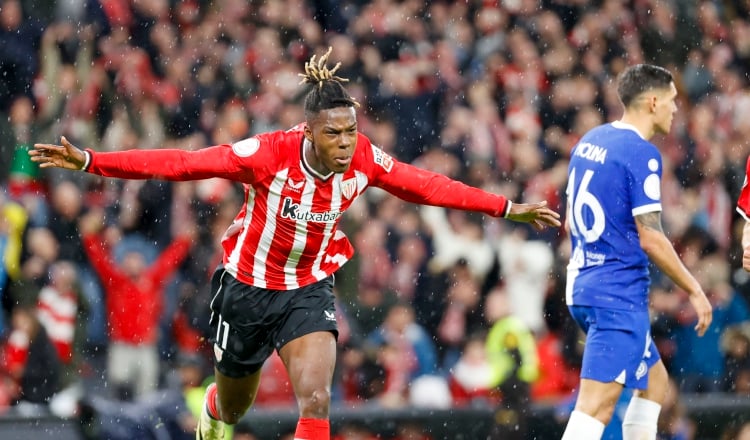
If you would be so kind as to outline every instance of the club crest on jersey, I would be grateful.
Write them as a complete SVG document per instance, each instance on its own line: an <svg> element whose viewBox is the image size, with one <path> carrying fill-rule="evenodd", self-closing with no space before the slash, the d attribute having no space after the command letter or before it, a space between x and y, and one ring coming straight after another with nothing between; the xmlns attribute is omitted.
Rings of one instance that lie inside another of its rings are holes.
<svg viewBox="0 0 750 440"><path fill-rule="evenodd" d="M347 199L351 199L354 194L356 193L357 189L357 180L354 176L353 178L348 179L341 182L341 191L343 196Z"/></svg>
<svg viewBox="0 0 750 440"><path fill-rule="evenodd" d="M240 157L248 157L252 155L259 150L260 143L257 138L252 137L250 138L244 139L233 144L232 145L232 149L235 154Z"/></svg>
<svg viewBox="0 0 750 440"><path fill-rule="evenodd" d="M379 165L388 172L390 172L393 166L393 158L375 145L371 145L374 156L374 162Z"/></svg>

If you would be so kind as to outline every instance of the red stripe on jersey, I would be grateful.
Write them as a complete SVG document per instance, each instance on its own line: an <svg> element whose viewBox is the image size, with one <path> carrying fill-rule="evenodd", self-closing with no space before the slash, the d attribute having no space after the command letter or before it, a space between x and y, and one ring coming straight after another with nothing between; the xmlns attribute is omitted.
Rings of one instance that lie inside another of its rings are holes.
<svg viewBox="0 0 750 440"><path fill-rule="evenodd" d="M748 180L750 177L750 158L749 156L746 165L746 172L744 181L739 198L737 204L737 211L744 216L746 220L750 221L750 185L748 185Z"/></svg>

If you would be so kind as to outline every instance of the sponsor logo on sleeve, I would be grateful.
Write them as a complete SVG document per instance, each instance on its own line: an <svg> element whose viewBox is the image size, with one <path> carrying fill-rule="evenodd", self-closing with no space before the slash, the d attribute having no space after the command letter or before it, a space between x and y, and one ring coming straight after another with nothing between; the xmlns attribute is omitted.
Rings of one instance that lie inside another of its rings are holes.
<svg viewBox="0 0 750 440"><path fill-rule="evenodd" d="M372 149L374 156L374 162L382 167L386 172L390 172L393 166L393 158L375 145L372 145Z"/></svg>
<svg viewBox="0 0 750 440"><path fill-rule="evenodd" d="M259 139L252 137L237 142L232 145L232 149L235 154L240 157L248 157L252 155L258 151L260 144Z"/></svg>

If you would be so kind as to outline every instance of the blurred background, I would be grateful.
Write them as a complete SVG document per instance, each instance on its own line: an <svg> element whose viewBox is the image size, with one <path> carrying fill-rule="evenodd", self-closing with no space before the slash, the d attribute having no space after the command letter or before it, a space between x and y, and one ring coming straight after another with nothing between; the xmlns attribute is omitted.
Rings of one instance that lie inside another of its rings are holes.
<svg viewBox="0 0 750 440"><path fill-rule="evenodd" d="M628 65L646 62L668 67L675 76L679 106L670 134L653 139L664 155L663 225L689 269L698 277L714 305L714 321L705 338L697 338L688 297L654 269L652 299L653 335L674 381L660 417L660 439L749 439L750 435L750 282L741 265L740 232L744 221L734 210L750 148L750 2L741 0L499 0L495 1L339 0L0 0L0 301L0 438L190 439L212 369L208 333L209 277L221 257L220 237L243 203L241 186L219 179L179 183L117 180L59 170L40 170L26 155L32 143L58 143L62 134L76 145L100 151L164 148L194 149L237 141L261 132L288 128L304 120L302 100L308 89L298 84L304 61L330 47L349 91L361 104L358 129L394 157L526 203L543 200L562 213L570 148L587 129L621 116L613 79ZM346 213L341 224L358 253L336 276L340 335L332 417L334 439L558 439L575 398L583 340L565 307L564 290L569 243L560 229L539 233L525 226L470 213L411 205L373 188ZM229 435L236 439L291 439L297 408L281 362L275 355L266 363L257 404ZM605 438L619 439L618 410Z"/></svg>

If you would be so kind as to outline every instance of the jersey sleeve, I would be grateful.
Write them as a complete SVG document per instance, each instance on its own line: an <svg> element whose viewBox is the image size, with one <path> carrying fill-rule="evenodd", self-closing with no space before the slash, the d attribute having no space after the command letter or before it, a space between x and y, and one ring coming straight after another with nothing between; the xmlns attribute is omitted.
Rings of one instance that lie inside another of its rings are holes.
<svg viewBox="0 0 750 440"><path fill-rule="evenodd" d="M661 199L661 180L663 167L661 157L658 151L655 147L649 145L641 150L639 154L635 154L631 155L632 161L629 166L630 192L630 198L632 205L632 215L635 216L652 212L658 212L662 210Z"/></svg>
<svg viewBox="0 0 750 440"><path fill-rule="evenodd" d="M503 196L490 193L455 180L443 175L395 160L389 155L376 146L368 143L365 148L370 148L367 156L372 167L374 175L372 185L380 188L408 202L426 205L480 212L496 217L504 216L509 205L507 199Z"/></svg>
<svg viewBox="0 0 750 440"><path fill-rule="evenodd" d="M273 143L267 141L263 135L245 139L232 144L217 145L193 151L174 149L140 150L130 150L114 152L97 152L87 150L91 155L91 162L87 171L101 176L131 179L155 179L181 181L206 179L215 177L248 183L252 182L275 154Z"/></svg>
<svg viewBox="0 0 750 440"><path fill-rule="evenodd" d="M736 208L737 212L743 216L746 221L750 221L750 187L748 184L748 177L750 174L750 158L749 156L746 165L746 169L744 181L738 200Z"/></svg>

